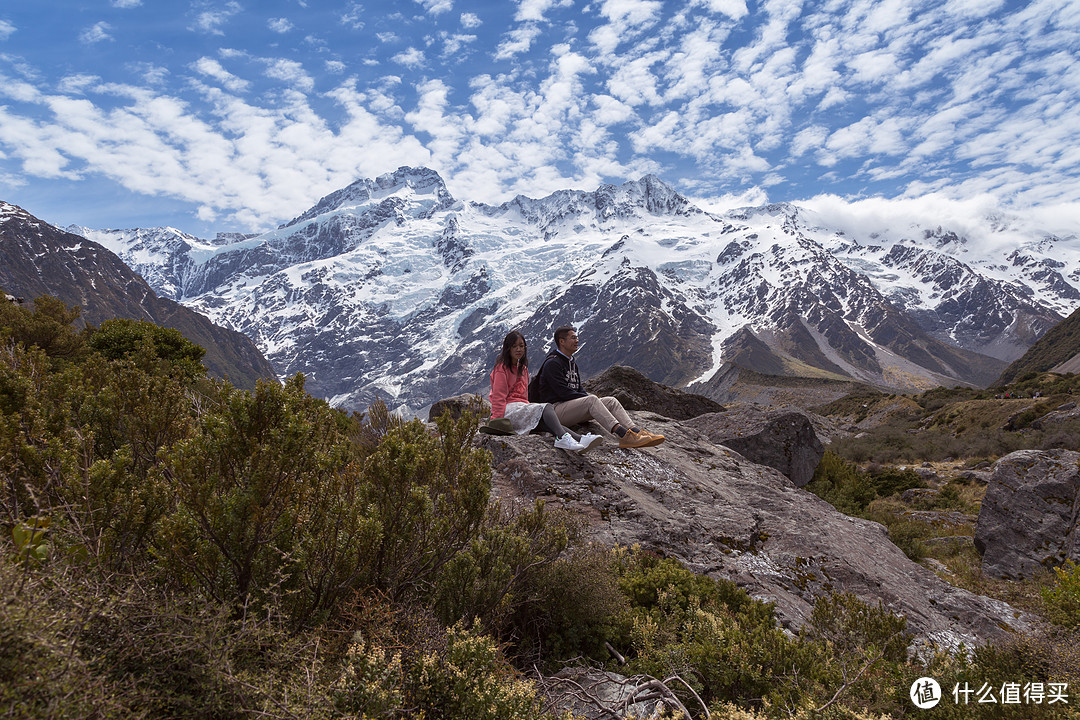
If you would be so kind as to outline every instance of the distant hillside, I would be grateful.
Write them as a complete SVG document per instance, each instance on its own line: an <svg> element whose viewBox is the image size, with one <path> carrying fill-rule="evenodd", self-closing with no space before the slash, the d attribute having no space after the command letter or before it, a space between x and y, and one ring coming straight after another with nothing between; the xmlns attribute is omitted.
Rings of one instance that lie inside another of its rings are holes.
<svg viewBox="0 0 1080 720"><path fill-rule="evenodd" d="M67 305L81 307L83 321L96 325L112 317L144 320L179 330L184 336L207 350L203 362L211 373L244 388L253 387L257 379L276 377L274 369L250 339L238 332L214 324L204 316L174 301L159 297L144 280L107 249L96 243L49 225L16 206L0 201L0 289L29 301L44 295L57 297Z"/></svg>
<svg viewBox="0 0 1080 720"><path fill-rule="evenodd" d="M753 371L734 363L726 364L706 382L696 383L685 389L690 392L702 395L720 403L730 403L745 402L768 406L791 406L810 409L848 395L858 395L879 392L874 386L843 378L782 375L771 375Z"/></svg>
<svg viewBox="0 0 1080 720"><path fill-rule="evenodd" d="M1060 373L1080 371L1080 309L1052 328L1021 357L1008 366L996 382L994 386L1000 386L1010 383L1031 372L1037 373L1052 370Z"/></svg>

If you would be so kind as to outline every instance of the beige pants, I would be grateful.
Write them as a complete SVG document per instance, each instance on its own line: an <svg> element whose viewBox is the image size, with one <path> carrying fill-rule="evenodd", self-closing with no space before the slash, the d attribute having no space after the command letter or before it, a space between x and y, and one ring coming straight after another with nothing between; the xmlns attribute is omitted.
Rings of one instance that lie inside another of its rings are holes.
<svg viewBox="0 0 1080 720"><path fill-rule="evenodd" d="M591 419L597 421L605 431L610 432L616 424L621 424L628 429L635 425L616 398L612 397L599 397L590 393L587 397L556 403L552 403L560 423L566 426L571 426Z"/></svg>

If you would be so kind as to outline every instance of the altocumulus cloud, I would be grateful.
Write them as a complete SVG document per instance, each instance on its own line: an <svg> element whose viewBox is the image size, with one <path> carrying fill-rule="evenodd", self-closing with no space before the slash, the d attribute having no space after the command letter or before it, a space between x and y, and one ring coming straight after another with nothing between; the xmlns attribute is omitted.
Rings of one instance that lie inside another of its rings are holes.
<svg viewBox="0 0 1080 720"><path fill-rule="evenodd" d="M157 80L120 82L112 68L93 68L65 84L35 80L37 73L1 55L0 151L9 177L18 164L25 178L103 174L132 189L146 189L197 204L203 217L267 225L363 175L377 175L400 164L431 164L463 196L493 201L657 173L704 202L738 199L891 196L909 209L912 197L971 197L1050 205L1080 201L1080 161L1073 129L1080 126L1080 83L1074 70L1080 42L1080 5L1073 0L1034 0L1021 6L1001 0L895 0L769 0L749 5L743 0L594 0L586 5L565 0L515 0L499 14L472 0L414 0L381 10L376 3L339 4L327 29L264 14L258 25L284 35L300 23L313 42L286 49L290 37L272 38L273 51L230 36L231 51L202 46L168 69L157 56L146 59ZM192 30L218 35L238 13L255 14L258 8L219 2L198 4L187 18ZM97 41L122 36L119 18L99 25ZM0 40L18 37L12 23L0 20Z"/></svg>
<svg viewBox="0 0 1080 720"><path fill-rule="evenodd" d="M242 11L242 7L236 2L228 2L223 8L210 10L205 10L197 14L194 22L193 29L203 32L219 35L223 35L222 26L226 24L232 17L238 14Z"/></svg>
<svg viewBox="0 0 1080 720"><path fill-rule="evenodd" d="M287 33L292 30L294 26L292 22L286 18L275 18L269 20L267 24L271 31L282 34Z"/></svg>
<svg viewBox="0 0 1080 720"><path fill-rule="evenodd" d="M101 21L84 30L79 37L80 42L87 44L92 44L112 39L110 32L112 28L108 22Z"/></svg>

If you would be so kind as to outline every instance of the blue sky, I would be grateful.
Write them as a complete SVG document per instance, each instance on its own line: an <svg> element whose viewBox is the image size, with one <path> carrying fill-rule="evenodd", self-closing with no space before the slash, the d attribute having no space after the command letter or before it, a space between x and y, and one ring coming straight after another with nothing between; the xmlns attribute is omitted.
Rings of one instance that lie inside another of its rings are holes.
<svg viewBox="0 0 1080 720"><path fill-rule="evenodd" d="M79 223L95 227L170 225L205 237L219 230L262 230L300 214L322 196L361 177L373 177L403 165L426 165L439 171L457 197L495 203L522 193L537 197L562 188L589 188L655 173L707 207L827 198L833 203L896 202L907 208L1002 206L1080 221L1080 2L1076 0L764 0L420 0L327 2L318 0L108 0L73 2L40 0L0 5L0 196L55 224Z"/></svg>

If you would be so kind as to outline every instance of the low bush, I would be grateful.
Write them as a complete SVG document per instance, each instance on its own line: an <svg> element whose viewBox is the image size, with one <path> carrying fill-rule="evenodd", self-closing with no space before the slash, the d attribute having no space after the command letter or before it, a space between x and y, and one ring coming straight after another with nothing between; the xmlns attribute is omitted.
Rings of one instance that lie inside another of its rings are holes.
<svg viewBox="0 0 1080 720"><path fill-rule="evenodd" d="M1041 592L1044 603L1046 616L1051 622L1066 628L1080 630L1080 566L1069 559L1064 566L1054 568L1055 583L1051 586L1042 588Z"/></svg>
<svg viewBox="0 0 1080 720"><path fill-rule="evenodd" d="M348 649L339 675L331 686L334 708L340 714L351 717L415 717L468 718L472 720L532 720L546 716L534 683L523 678L506 660L490 636L456 625L446 631L445 649L440 653L426 653L404 662L402 653L368 641L358 635Z"/></svg>

